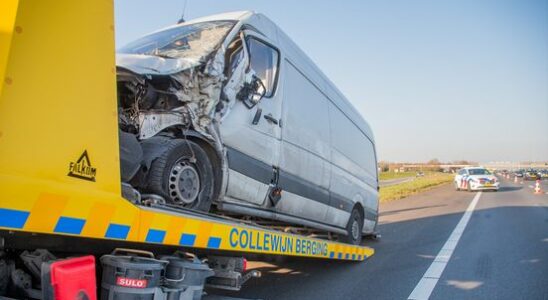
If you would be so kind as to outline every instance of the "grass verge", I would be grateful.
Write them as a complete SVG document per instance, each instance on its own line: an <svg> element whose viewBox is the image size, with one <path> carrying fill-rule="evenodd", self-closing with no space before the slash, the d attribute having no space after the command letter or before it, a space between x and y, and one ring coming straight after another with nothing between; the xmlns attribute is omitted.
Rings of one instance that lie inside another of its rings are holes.
<svg viewBox="0 0 548 300"><path fill-rule="evenodd" d="M454 174L436 173L429 173L424 177L417 178L412 181L380 188L380 194L379 196L380 202L385 202L400 199L415 194L425 191L439 185L451 182L453 178Z"/></svg>
<svg viewBox="0 0 548 300"><path fill-rule="evenodd" d="M414 177L416 176L416 172L397 172L399 173L393 172L380 172L379 175L379 180L386 180L399 178L410 177Z"/></svg>

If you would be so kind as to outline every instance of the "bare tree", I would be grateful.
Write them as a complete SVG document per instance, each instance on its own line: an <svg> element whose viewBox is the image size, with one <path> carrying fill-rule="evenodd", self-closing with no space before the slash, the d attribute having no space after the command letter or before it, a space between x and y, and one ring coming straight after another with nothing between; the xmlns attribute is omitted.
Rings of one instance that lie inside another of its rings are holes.
<svg viewBox="0 0 548 300"><path fill-rule="evenodd" d="M436 158L430 160L426 163L429 165L439 165L441 164L439 160Z"/></svg>

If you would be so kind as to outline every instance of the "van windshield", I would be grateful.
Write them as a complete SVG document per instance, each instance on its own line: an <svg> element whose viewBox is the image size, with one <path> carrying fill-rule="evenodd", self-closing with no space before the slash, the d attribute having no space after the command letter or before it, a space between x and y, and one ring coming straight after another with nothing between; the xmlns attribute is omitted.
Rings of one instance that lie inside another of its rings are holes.
<svg viewBox="0 0 548 300"><path fill-rule="evenodd" d="M151 55L169 58L183 58L194 61L202 61L202 59L216 49L233 26L236 21L210 21L174 27L147 35L119 49L118 53Z"/></svg>

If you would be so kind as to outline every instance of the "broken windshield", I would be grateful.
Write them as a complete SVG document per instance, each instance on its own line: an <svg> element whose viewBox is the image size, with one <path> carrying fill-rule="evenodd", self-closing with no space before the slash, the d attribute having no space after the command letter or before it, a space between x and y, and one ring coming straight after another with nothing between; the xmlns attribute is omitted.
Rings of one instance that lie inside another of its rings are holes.
<svg viewBox="0 0 548 300"><path fill-rule="evenodd" d="M235 23L234 21L210 21L174 27L147 35L125 46L118 50L118 53L151 55L169 58L182 58L194 61L202 61L204 57L214 51Z"/></svg>

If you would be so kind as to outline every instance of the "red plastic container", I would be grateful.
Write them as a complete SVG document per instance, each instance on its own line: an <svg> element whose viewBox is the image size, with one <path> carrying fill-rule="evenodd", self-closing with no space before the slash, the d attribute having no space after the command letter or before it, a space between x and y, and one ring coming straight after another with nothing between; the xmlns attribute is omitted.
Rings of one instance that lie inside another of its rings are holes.
<svg viewBox="0 0 548 300"><path fill-rule="evenodd" d="M61 260L46 264L42 266L43 299L47 300L51 299L60 300L97 300L96 289L95 256L85 256Z"/></svg>

